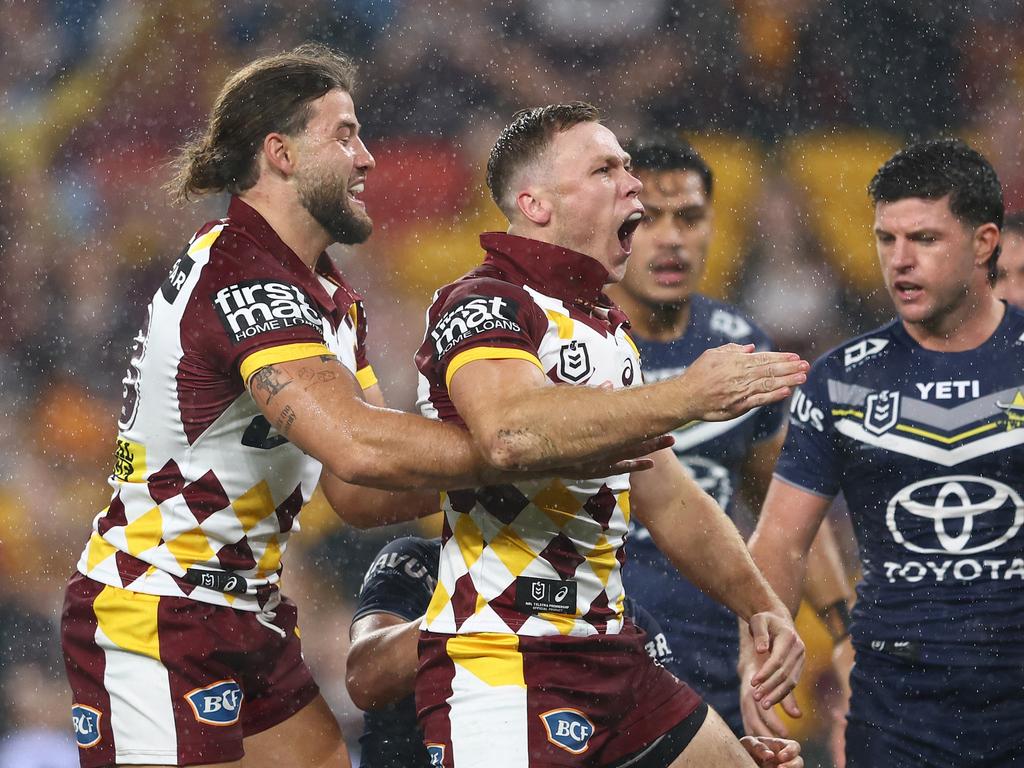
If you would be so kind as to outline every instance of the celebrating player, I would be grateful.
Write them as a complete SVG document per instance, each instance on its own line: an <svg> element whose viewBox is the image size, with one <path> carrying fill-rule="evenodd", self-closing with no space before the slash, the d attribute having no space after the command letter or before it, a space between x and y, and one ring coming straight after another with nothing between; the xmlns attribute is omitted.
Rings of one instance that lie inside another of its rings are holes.
<svg viewBox="0 0 1024 768"><path fill-rule="evenodd" d="M847 768L1024 765L1020 734L1024 725L1024 535L1024 481L1024 314L993 296L1004 203L999 179L985 158L958 140L917 143L896 154L876 174L868 188L875 203L874 233L884 281L899 318L822 356L793 400L793 423L751 543L752 555L792 610L796 610L806 551L831 498L841 490L852 513L864 571L851 626L856 662L848 679L852 690L846 732ZM753 733L769 732L756 691L743 701L744 721ZM756 667L756 656L744 647L743 660Z"/></svg>
<svg viewBox="0 0 1024 768"><path fill-rule="evenodd" d="M100 513L67 591L62 627L66 665L74 695L73 718L83 766L135 765L340 766L348 763L338 727L302 658L294 605L280 596L281 561L298 514L319 480L336 511L381 523L437 510L437 494L414 489L463 487L520 475L494 469L460 427L386 409L366 356L363 304L324 252L330 244L365 241L373 226L359 197L375 162L362 141L351 95L355 73L349 60L321 46L307 46L255 61L230 77L215 103L206 135L184 150L174 188L179 197L223 191L233 193L226 218L208 223L197 232L152 300L127 370L109 507ZM603 457L603 446L569 456L583 474L605 475L617 456ZM668 443L657 439L636 445L628 438L619 444L627 458ZM651 465L651 461L625 461L629 470Z"/></svg>
<svg viewBox="0 0 1024 768"><path fill-rule="evenodd" d="M638 345L645 382L657 381L685 370L705 349L725 343L753 344L759 349L771 349L770 339L740 309L697 293L713 232L713 173L702 157L688 144L670 135L627 144L633 172L644 184L640 197L646 211L632 241L632 250L623 280L608 289L608 294L631 318L630 336ZM629 564L624 573L625 591L656 614L675 653L669 669L696 689L738 734L742 734L737 666L738 644L735 616L680 576L667 557L656 547L644 525L634 520L630 523ZM673 449L680 461L699 483L732 517L740 494L750 509L759 510L785 435L785 403L755 409L734 420L712 423L695 421L676 431ZM827 618L837 640L847 633L839 615L846 603L845 577L826 522L812 551L811 603Z"/></svg>
<svg viewBox="0 0 1024 768"><path fill-rule="evenodd" d="M767 660L754 680L776 701L792 689L804 652L787 613L753 566L742 540L716 503L695 484L670 451L662 450L647 477L622 474L591 481L571 477L448 491L438 583L422 625L416 692L421 726L435 764L458 767L493 764L495 754L507 768L543 765L736 766L752 761L723 721L695 693L647 656L643 635L623 618L623 543L630 515L636 515L680 570L747 621ZM734 392L740 406L731 414L693 407L693 393L681 393L679 377L640 387L639 359L622 312L601 293L604 284L622 279L634 231L643 215L639 181L629 173L629 158L592 106L579 103L524 110L501 132L488 161L488 187L509 222L508 233L484 234L485 264L439 291L428 313L427 334L418 355L423 410L464 426L494 464L509 467L677 428L695 418L714 421L780 400L803 378L804 363L793 355L765 352L745 355L748 362L777 376L760 394L747 387ZM707 393L719 391L717 360L745 348L734 345L706 352L686 371Z"/></svg>
<svg viewBox="0 0 1024 768"><path fill-rule="evenodd" d="M352 621L350 650L347 659L347 685L354 702L365 710L360 759L362 768L429 768L431 760L418 727L413 697L419 626L433 594L441 547L441 540L406 537L389 543L378 553L367 572ZM740 740L762 768L800 768L803 764L798 743L791 740L762 737ZM627 597L624 604L624 615L648 636L645 645L648 655L662 665L671 664L673 651L653 616Z"/></svg>

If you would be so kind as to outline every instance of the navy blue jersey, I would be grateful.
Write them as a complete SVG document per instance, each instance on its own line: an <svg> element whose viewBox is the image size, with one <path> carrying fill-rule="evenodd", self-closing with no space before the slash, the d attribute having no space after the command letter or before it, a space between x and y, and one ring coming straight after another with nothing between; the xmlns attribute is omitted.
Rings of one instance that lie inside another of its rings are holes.
<svg viewBox="0 0 1024 768"><path fill-rule="evenodd" d="M1024 313L1010 308L992 337L976 349L949 354L927 350L915 343L898 320L835 349L818 360L792 402L792 427L776 472L782 480L828 498L842 491L851 512L863 567L851 633L856 647L937 664L968 666L1020 665L1024 658L1024 501Z"/></svg>
<svg viewBox="0 0 1024 768"><path fill-rule="evenodd" d="M393 541L382 548L367 571L360 593L353 621L374 613L389 613L408 621L420 618L425 612L435 588L440 552L440 539L429 540L415 537L407 537ZM410 696L400 702L364 713L364 731L360 739L362 752L361 765L367 768L427 768L431 765L417 724L414 697Z"/></svg>
<svg viewBox="0 0 1024 768"><path fill-rule="evenodd" d="M435 585L441 546L440 538L429 539L406 537L392 542L385 546L373 561L364 580L353 621L374 613L389 613L406 620L413 620L424 614L431 599ZM402 701L364 714L364 732L360 739L362 749L361 764L364 768L429 768L431 763L417 724L414 696ZM652 616L628 597L624 606L625 617L649 635L645 647L652 659L663 665L671 665L672 650L668 640Z"/></svg>
<svg viewBox="0 0 1024 768"><path fill-rule="evenodd" d="M626 591L656 615L676 654L671 670L701 693L735 728L739 728L737 658L738 650L737 617L683 578L667 558L655 546L645 528L634 520L631 524L628 564L623 575ZM753 444L775 435L785 422L785 405L756 409L728 422L693 422L674 432L674 451L699 484L731 515L734 508L733 498L740 481L740 472ZM771 341L749 318L730 305L699 295L692 295L689 324L681 337L669 343L647 341L632 335L640 351L644 382L653 382L681 373L706 349L729 343L754 344L760 351L773 348Z"/></svg>

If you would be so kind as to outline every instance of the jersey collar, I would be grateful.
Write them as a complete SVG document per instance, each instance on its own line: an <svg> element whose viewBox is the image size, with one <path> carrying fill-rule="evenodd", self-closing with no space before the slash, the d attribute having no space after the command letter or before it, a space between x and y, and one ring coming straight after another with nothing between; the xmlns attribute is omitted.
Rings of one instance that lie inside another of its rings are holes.
<svg viewBox="0 0 1024 768"><path fill-rule="evenodd" d="M232 196L228 209L228 217L232 223L246 231L292 273L304 289L325 309L338 312L340 317L347 313L351 305L363 299L345 279L326 252L320 253L313 273L293 250L287 245L259 212L237 196ZM335 286L333 296L329 294L317 276L321 276Z"/></svg>
<svg viewBox="0 0 1024 768"><path fill-rule="evenodd" d="M567 302L580 302L609 306L610 302L601 292L608 279L608 272L597 260L569 249L545 242L499 232L488 232L480 236L480 244L487 252L485 263L545 294Z"/></svg>

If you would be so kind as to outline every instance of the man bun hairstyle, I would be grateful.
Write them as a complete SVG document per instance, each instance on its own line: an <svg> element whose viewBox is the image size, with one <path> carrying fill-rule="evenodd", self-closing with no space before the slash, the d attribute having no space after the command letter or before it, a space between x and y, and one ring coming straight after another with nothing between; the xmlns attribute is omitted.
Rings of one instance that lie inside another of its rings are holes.
<svg viewBox="0 0 1024 768"><path fill-rule="evenodd" d="M714 178L712 171L706 162L693 146L679 136L672 134L660 134L639 137L629 140L624 146L625 151L631 156L631 171L634 175L639 172L658 173L680 171L690 171L696 173L701 179L706 196L710 200L713 194Z"/></svg>
<svg viewBox="0 0 1024 768"><path fill-rule="evenodd" d="M515 201L512 194L511 184L516 172L538 159L556 135L584 122L600 122L601 116L597 108L585 102L573 102L566 104L557 104L522 110L515 114L511 123L502 130L491 151L488 159L486 181L493 200L506 216L510 218L515 209Z"/></svg>
<svg viewBox="0 0 1024 768"><path fill-rule="evenodd" d="M274 132L292 136L305 129L311 113L310 104L335 88L351 93L356 82L356 67L349 57L321 44L307 43L285 52L259 58L243 67L228 78L214 103L205 132L193 138L182 147L172 165L175 174L165 187L177 203L188 201L191 197L225 191L236 194L252 187L259 178L258 152L265 137Z"/></svg>
<svg viewBox="0 0 1024 768"><path fill-rule="evenodd" d="M868 186L868 192L874 202L894 202L908 198L937 200L949 195L950 210L960 222L975 228L987 223L993 223L1002 230L1004 222L1004 202L1001 184L993 167L982 155L962 141L955 139L938 139L915 143L896 153L877 172ZM997 246L988 262L989 281L994 284L1000 247Z"/></svg>

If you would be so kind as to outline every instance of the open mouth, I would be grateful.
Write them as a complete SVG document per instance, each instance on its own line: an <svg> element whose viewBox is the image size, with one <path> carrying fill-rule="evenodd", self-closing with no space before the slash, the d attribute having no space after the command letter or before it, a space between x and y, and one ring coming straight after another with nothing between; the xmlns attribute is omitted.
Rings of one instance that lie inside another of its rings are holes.
<svg viewBox="0 0 1024 768"><path fill-rule="evenodd" d="M904 301L912 301L923 294L923 288L917 284L901 280L893 284L894 291L899 298Z"/></svg>
<svg viewBox="0 0 1024 768"><path fill-rule="evenodd" d="M626 219L617 231L617 235L622 251L629 256L631 252L633 236L641 221L643 215L641 211L633 211Z"/></svg>
<svg viewBox="0 0 1024 768"><path fill-rule="evenodd" d="M689 262L675 255L658 258L650 264L649 270L657 284L664 286L673 286L681 284L686 278L691 269Z"/></svg>
<svg viewBox="0 0 1024 768"><path fill-rule="evenodd" d="M364 208L365 208L365 203L358 197L364 192L365 182L360 182L353 185L347 190L350 203L353 202Z"/></svg>

